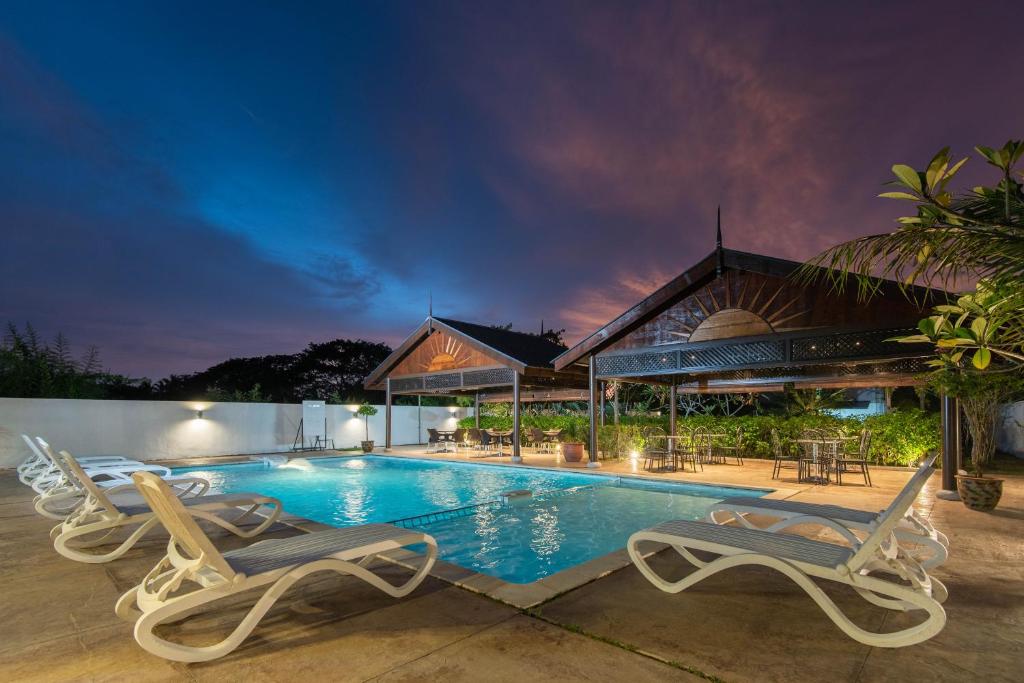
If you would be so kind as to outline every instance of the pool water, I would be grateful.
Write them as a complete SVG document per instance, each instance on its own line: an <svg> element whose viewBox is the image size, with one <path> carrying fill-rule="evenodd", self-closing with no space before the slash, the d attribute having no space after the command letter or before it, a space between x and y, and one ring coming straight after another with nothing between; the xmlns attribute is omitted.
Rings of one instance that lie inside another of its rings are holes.
<svg viewBox="0 0 1024 683"><path fill-rule="evenodd" d="M514 583L528 583L624 547L631 533L669 519L701 519L708 504L733 496L761 496L768 491L687 484L670 484L611 476L569 473L483 464L444 462L370 455L362 457L320 458L273 468L259 463L176 469L175 473L187 473L207 477L216 492L252 491L279 498L289 513L334 526L405 520L404 524L419 528L437 538L441 559ZM534 495L510 504L498 502L503 492L526 489ZM409 519L468 506L479 506L463 513L442 515L440 519Z"/></svg>

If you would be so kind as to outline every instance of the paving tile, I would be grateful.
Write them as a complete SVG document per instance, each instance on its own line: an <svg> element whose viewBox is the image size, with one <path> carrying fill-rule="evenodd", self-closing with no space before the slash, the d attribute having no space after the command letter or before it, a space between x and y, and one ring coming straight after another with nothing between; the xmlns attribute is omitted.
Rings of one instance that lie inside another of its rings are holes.
<svg viewBox="0 0 1024 683"><path fill-rule="evenodd" d="M568 681L699 681L698 677L665 664L520 615L419 659L395 668L372 681L421 681L425 680L511 682L520 683L525 679Z"/></svg>

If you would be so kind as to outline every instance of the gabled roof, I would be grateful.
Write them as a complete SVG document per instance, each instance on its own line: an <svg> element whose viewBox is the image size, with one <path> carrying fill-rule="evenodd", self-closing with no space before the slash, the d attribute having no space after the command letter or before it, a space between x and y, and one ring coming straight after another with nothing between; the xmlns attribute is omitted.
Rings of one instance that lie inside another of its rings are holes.
<svg viewBox="0 0 1024 683"><path fill-rule="evenodd" d="M478 341L482 344L507 356L513 358L530 367L552 368L554 359L567 349L545 338L537 335L449 319L436 318L434 319Z"/></svg>
<svg viewBox="0 0 1024 683"><path fill-rule="evenodd" d="M379 385L392 369L396 366L435 330L443 330L460 338L473 348L498 359L521 374L529 367L534 368L551 369L555 358L564 351L564 347L536 335L497 328L451 319L428 317L402 344L368 375L364 382L364 387L371 388Z"/></svg>
<svg viewBox="0 0 1024 683"><path fill-rule="evenodd" d="M741 271L782 278L788 278L804 265L799 262L729 249L719 248L607 324L582 340L555 359L554 364L556 370L562 370L592 354L598 353L675 304L699 290L725 271ZM897 282L882 280L879 291L880 296L904 296ZM932 295L922 288L914 287L916 294L926 299ZM830 287L828 283L821 283L821 287Z"/></svg>

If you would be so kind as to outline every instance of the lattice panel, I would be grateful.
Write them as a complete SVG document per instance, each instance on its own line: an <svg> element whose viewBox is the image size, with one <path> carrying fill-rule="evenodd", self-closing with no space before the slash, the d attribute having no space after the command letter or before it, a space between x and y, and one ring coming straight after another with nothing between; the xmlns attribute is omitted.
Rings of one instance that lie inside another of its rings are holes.
<svg viewBox="0 0 1024 683"><path fill-rule="evenodd" d="M597 358L597 374L614 376L619 375L630 375L660 373L677 369L678 365L677 351L661 353L652 353L622 354Z"/></svg>
<svg viewBox="0 0 1024 683"><path fill-rule="evenodd" d="M424 385L426 390L444 389L457 388L461 386L461 372L431 375L424 376Z"/></svg>
<svg viewBox="0 0 1024 683"><path fill-rule="evenodd" d="M757 341L710 348L686 350L681 350L681 369L712 367L723 367L758 364L770 362L785 361L785 347L783 341Z"/></svg>
<svg viewBox="0 0 1024 683"><path fill-rule="evenodd" d="M906 347L895 342L885 341L890 338L909 332L904 329L885 330L856 333L847 333L797 339L792 341L792 360L797 361L873 357L897 354L906 351Z"/></svg>
<svg viewBox="0 0 1024 683"><path fill-rule="evenodd" d="M482 386L509 385L513 383L515 371L510 368L494 368L490 369L467 371L463 372L463 384L466 386Z"/></svg>
<svg viewBox="0 0 1024 683"><path fill-rule="evenodd" d="M403 392L423 389L423 377L411 377L409 378L399 378L391 380L391 387L393 392Z"/></svg>

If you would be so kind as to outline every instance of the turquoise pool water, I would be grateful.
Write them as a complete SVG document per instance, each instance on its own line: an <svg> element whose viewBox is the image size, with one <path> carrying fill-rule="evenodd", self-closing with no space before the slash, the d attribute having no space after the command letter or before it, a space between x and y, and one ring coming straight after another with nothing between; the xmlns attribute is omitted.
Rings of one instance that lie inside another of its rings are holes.
<svg viewBox="0 0 1024 683"><path fill-rule="evenodd" d="M287 512L333 526L404 520L437 538L441 559L514 583L527 583L624 547L627 537L636 531L669 519L702 519L706 505L733 496L760 496L767 491L684 484L668 484L617 477L471 463L456 463L372 455L360 457L322 458L272 468L260 463L174 469L176 473L188 473L207 477L216 492L254 491L281 499ZM497 503L504 491L530 490L534 496L514 504ZM479 506L470 511L434 519L408 519L468 506Z"/></svg>

